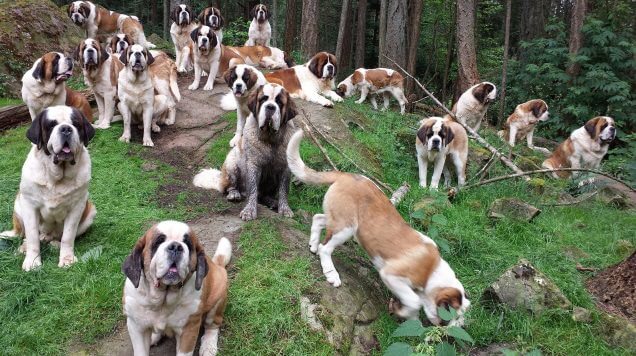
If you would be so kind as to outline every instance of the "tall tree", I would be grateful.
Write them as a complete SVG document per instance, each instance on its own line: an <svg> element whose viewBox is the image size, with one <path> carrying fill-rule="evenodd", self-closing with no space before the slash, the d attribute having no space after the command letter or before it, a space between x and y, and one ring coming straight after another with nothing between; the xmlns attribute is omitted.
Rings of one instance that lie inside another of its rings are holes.
<svg viewBox="0 0 636 356"><path fill-rule="evenodd" d="M343 0L342 5L339 24L339 28L335 54L338 61L341 66L343 65L343 52L345 49L345 37L351 36L346 32L347 28L347 23L349 12L350 4L350 0Z"/></svg>
<svg viewBox="0 0 636 356"><path fill-rule="evenodd" d="M297 28L297 12L296 8L297 2L296 0L287 0L286 8L285 23L284 51L289 54L294 48L294 40L296 36Z"/></svg>
<svg viewBox="0 0 636 356"><path fill-rule="evenodd" d="M582 46L583 42L583 36L582 29L587 10L587 0L575 0L574 3L570 26L569 43L569 53L572 62ZM573 77L578 76L580 69L580 65L573 61L566 72Z"/></svg>
<svg viewBox="0 0 636 356"><path fill-rule="evenodd" d="M446 104L447 95L449 91L447 89L447 85L449 81L449 78L451 66L454 56L453 52L455 48L454 44L455 42L455 30L457 26L454 25L456 21L457 13L453 1L449 1L449 11L451 14L451 24L448 29L446 56L444 66L444 72L442 80L442 102Z"/></svg>
<svg viewBox="0 0 636 356"><path fill-rule="evenodd" d="M301 30L301 51L306 58L309 58L316 54L318 50L318 0L303 0Z"/></svg>
<svg viewBox="0 0 636 356"><path fill-rule="evenodd" d="M479 82L479 74L477 68L474 30L475 24L475 0L457 0L457 13L456 26L458 70L458 75L455 93L455 101L466 90L471 86Z"/></svg>
<svg viewBox="0 0 636 356"><path fill-rule="evenodd" d="M408 5L408 0L392 0L388 2L387 11L385 45L385 50L386 54L398 63L401 67L406 67L406 29Z"/></svg>
<svg viewBox="0 0 636 356"><path fill-rule="evenodd" d="M386 67L386 63L389 61L383 56L387 54L386 49L386 36L387 16L388 0L380 0L380 9L378 14L379 18L378 20L379 26L379 30L378 39L379 37L378 46L378 66L382 67Z"/></svg>
<svg viewBox="0 0 636 356"><path fill-rule="evenodd" d="M365 58L365 54L366 46L365 48L366 36L366 28L367 6L367 0L358 0L356 40L355 45L355 67L358 68L364 67Z"/></svg>
<svg viewBox="0 0 636 356"><path fill-rule="evenodd" d="M507 72L507 68L509 53L510 26L511 12L511 0L506 0L506 9L504 29L504 47L502 69L502 80L500 90L501 95L500 96L499 104L500 106L498 118L498 123L497 127L501 127L504 119L505 102L506 88Z"/></svg>
<svg viewBox="0 0 636 356"><path fill-rule="evenodd" d="M520 13L519 36L519 41L529 41L534 39L543 37L545 33L545 27L547 19L550 14L550 0L520 0ZM519 43L518 51L521 58L525 57L524 52ZM570 1L557 1L562 4L559 6L564 6Z"/></svg>
<svg viewBox="0 0 636 356"><path fill-rule="evenodd" d="M278 46L277 37L277 32L278 34L277 28L278 20L277 22L278 14L278 1L276 0L272 0L271 5L272 3L271 10L271 19L270 23L274 25L271 26L271 37L272 45L275 47L280 47Z"/></svg>
<svg viewBox="0 0 636 356"><path fill-rule="evenodd" d="M416 72L417 58L417 52L419 45L421 22L421 17L424 4L424 0L410 0L409 4L408 43L407 64L406 68L408 72L413 74ZM415 81L408 77L407 81L407 85L406 89L407 93L412 93L415 87Z"/></svg>

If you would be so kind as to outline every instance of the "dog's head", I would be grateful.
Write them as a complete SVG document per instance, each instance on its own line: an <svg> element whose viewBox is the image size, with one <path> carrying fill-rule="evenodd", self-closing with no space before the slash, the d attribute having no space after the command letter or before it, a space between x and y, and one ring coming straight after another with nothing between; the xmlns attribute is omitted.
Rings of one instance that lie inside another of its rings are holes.
<svg viewBox="0 0 636 356"><path fill-rule="evenodd" d="M606 116L600 116L589 120L584 126L585 129L592 139L593 140L601 139L600 140L602 144L608 144L612 142L615 138L616 134L616 130L615 125L613 118Z"/></svg>
<svg viewBox="0 0 636 356"><path fill-rule="evenodd" d="M190 35L193 41L196 45L199 51L204 54L209 52L211 48L216 48L218 44L218 40L216 35L210 27L205 25L201 25L192 31Z"/></svg>
<svg viewBox="0 0 636 356"><path fill-rule="evenodd" d="M332 79L336 77L337 71L337 61L335 56L327 52L320 52L310 59L307 65L309 69L317 78L326 79Z"/></svg>
<svg viewBox="0 0 636 356"><path fill-rule="evenodd" d="M109 46L111 53L119 55L130 46L133 45L133 40L126 34L119 33L111 37L109 42Z"/></svg>
<svg viewBox="0 0 636 356"><path fill-rule="evenodd" d="M355 86L363 80L363 74L359 70L355 70L354 73L338 84L336 91L337 94L342 97L347 98L353 95L355 91Z"/></svg>
<svg viewBox="0 0 636 356"><path fill-rule="evenodd" d="M163 285L168 286L181 285L195 273L195 288L199 291L209 268L204 250L193 231L187 224L176 221L162 221L149 229L136 243L131 253L123 263L122 271L137 289L139 285L142 274L156 287Z"/></svg>
<svg viewBox="0 0 636 356"><path fill-rule="evenodd" d="M257 83L259 78L257 69L249 65L239 64L228 69L224 74L224 80L231 89L233 93L236 97L242 97L252 89Z"/></svg>
<svg viewBox="0 0 636 356"><path fill-rule="evenodd" d="M73 64L72 58L68 57L61 53L57 52L48 52L36 61L32 75L38 82L54 80L57 84L67 80L68 78L72 76Z"/></svg>
<svg viewBox="0 0 636 356"><path fill-rule="evenodd" d="M175 23L180 26L185 26L189 25L192 21L192 10L188 5L184 4L180 4L175 7L171 13L171 20Z"/></svg>
<svg viewBox="0 0 636 356"><path fill-rule="evenodd" d="M88 19L91 13L91 7L88 2L82 1L74 1L69 5L67 10L69 18L78 26L83 26Z"/></svg>
<svg viewBox="0 0 636 356"><path fill-rule="evenodd" d="M154 58L150 52L144 47L138 44L134 44L123 51L120 56L120 60L124 65L128 67L134 72L143 72L154 62Z"/></svg>
<svg viewBox="0 0 636 356"><path fill-rule="evenodd" d="M261 131L268 130L278 131L283 126L297 115L296 107L288 92L281 86L277 84L269 83L261 87L249 96L248 103L249 109L256 119L259 127Z"/></svg>
<svg viewBox="0 0 636 356"><path fill-rule="evenodd" d="M417 132L417 136L422 143L426 146L428 151L441 151L454 139L454 135L452 129L444 123L444 119L440 117L432 117L423 121L422 125Z"/></svg>
<svg viewBox="0 0 636 356"><path fill-rule="evenodd" d="M215 7L208 7L203 10L199 15L198 19L200 24L206 26L210 27L212 30L217 31L224 26L224 20L219 9Z"/></svg>
<svg viewBox="0 0 636 356"><path fill-rule="evenodd" d="M483 82L474 86L470 89L475 99L480 103L484 105L488 105L496 99L496 86L489 82Z"/></svg>
<svg viewBox="0 0 636 356"><path fill-rule="evenodd" d="M270 18L270 13L266 5L262 4L257 4L259 5L254 6L251 11L251 17L256 20L260 23L262 23L266 21Z"/></svg>
<svg viewBox="0 0 636 356"><path fill-rule="evenodd" d="M467 296L463 287L455 277L454 282L455 286L449 287L441 287L433 289L433 294L436 307L450 311L451 308L455 310L457 317L447 322L448 325L453 326L464 326L464 316L470 307L471 303ZM446 324L446 321L436 320L443 324ZM437 314L437 309L434 313Z"/></svg>
<svg viewBox="0 0 636 356"><path fill-rule="evenodd" d="M94 137L95 131L93 127L84 115L78 110L72 107L60 105L49 107L42 111L35 119L27 131L26 136L36 146L38 150L42 150L47 156L50 156L54 164L69 162L73 165L75 164L75 158L80 152L83 146L87 146L90 140Z"/></svg>
<svg viewBox="0 0 636 356"><path fill-rule="evenodd" d="M548 107L544 101L540 99L534 99L527 102L529 110L531 111L533 116L539 121L547 121L549 116Z"/></svg>
<svg viewBox="0 0 636 356"><path fill-rule="evenodd" d="M81 42L78 46L75 53L75 59L78 60L82 68L89 70L99 68L103 62L107 60L110 56L106 49L101 45L99 41L89 38Z"/></svg>

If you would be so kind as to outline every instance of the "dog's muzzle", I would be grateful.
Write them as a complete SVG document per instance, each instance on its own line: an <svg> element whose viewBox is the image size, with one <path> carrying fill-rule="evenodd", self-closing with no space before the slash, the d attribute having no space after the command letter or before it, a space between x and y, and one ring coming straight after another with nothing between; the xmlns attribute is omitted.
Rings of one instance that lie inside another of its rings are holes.
<svg viewBox="0 0 636 356"><path fill-rule="evenodd" d="M166 249L166 255L168 260L167 262L171 264L167 272L160 278L164 284L169 285L176 284L180 282L181 278L179 274L178 268L178 264L183 257L184 251L183 247L178 242L172 242Z"/></svg>
<svg viewBox="0 0 636 356"><path fill-rule="evenodd" d="M180 17L179 23L180 25L189 24L189 20L187 12L181 12Z"/></svg>
<svg viewBox="0 0 636 356"><path fill-rule="evenodd" d="M77 25L81 25L83 24L85 19L84 18L83 16L77 13L74 13L72 16L72 21Z"/></svg>
<svg viewBox="0 0 636 356"><path fill-rule="evenodd" d="M236 97L241 97L245 93L246 89L242 84L237 83L234 86L233 92Z"/></svg>
<svg viewBox="0 0 636 356"><path fill-rule="evenodd" d="M64 72L62 73L58 73L55 78L55 81L59 83L66 80L72 76L73 66L73 61L72 59L67 57L68 58L65 58L66 65L68 69Z"/></svg>
<svg viewBox="0 0 636 356"><path fill-rule="evenodd" d="M54 164L58 164L61 162L70 162L71 166L76 164L73 151L71 150L71 146L73 130L71 126L65 125L60 127L59 131L60 139L63 142L61 150L58 152L54 153L53 162Z"/></svg>

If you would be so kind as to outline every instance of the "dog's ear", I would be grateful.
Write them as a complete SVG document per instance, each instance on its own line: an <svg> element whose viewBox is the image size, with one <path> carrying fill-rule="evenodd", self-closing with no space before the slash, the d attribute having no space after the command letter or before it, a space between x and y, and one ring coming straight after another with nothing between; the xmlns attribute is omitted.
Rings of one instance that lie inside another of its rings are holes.
<svg viewBox="0 0 636 356"><path fill-rule="evenodd" d="M197 19L200 24L201 25L205 25L206 11L208 9L205 9L201 11L201 12L197 18ZM196 42L196 39L193 40ZM197 35L198 37L198 32ZM191 36L192 38L192 33Z"/></svg>
<svg viewBox="0 0 636 356"><path fill-rule="evenodd" d="M180 10L181 8L178 4L172 11L170 15L170 19L175 23L178 24Z"/></svg>
<svg viewBox="0 0 636 356"><path fill-rule="evenodd" d="M47 146L48 138L46 133L44 130L44 121L47 120L47 110L45 109L35 118L26 133L26 137L34 144L36 145L38 150L44 148L44 152L48 155L50 154L46 146Z"/></svg>
<svg viewBox="0 0 636 356"><path fill-rule="evenodd" d="M40 81L43 79L44 73L44 61L40 58L38 61L38 63L32 73L32 75L36 80Z"/></svg>
<svg viewBox="0 0 636 356"><path fill-rule="evenodd" d="M450 144L454 138L454 134L452 130L448 125L444 125L445 135L446 141L446 145Z"/></svg>
<svg viewBox="0 0 636 356"><path fill-rule="evenodd" d="M594 118L586 122L586 124L584 126L585 129L593 140L597 139L596 138L596 126L598 122L599 118Z"/></svg>
<svg viewBox="0 0 636 356"><path fill-rule="evenodd" d="M146 241L146 237L144 236L139 239L135 245L131 254L127 256L122 266L122 271L126 276L133 284L135 288L139 288L140 279L143 269L143 252L145 247Z"/></svg>
<svg viewBox="0 0 636 356"><path fill-rule="evenodd" d="M298 114L297 109L295 103L291 97L290 97L289 93L285 91L286 99L285 110L283 114L283 122L287 122L295 118Z"/></svg>
<svg viewBox="0 0 636 356"><path fill-rule="evenodd" d="M147 65L149 66L154 63L155 59L152 55L150 51L147 49L145 49L145 52L147 61Z"/></svg>
<svg viewBox="0 0 636 356"><path fill-rule="evenodd" d="M219 16L219 28L222 28L223 27L225 22L224 18L220 13Z"/></svg>
<svg viewBox="0 0 636 356"><path fill-rule="evenodd" d="M197 262L195 282L195 289L200 290L202 286L204 279L208 272L209 268L204 250L198 243L196 249L197 258Z"/></svg>
<svg viewBox="0 0 636 356"><path fill-rule="evenodd" d="M84 145L84 146L88 146L89 141L93 138L95 134L95 130L92 125L87 119L83 113L75 108L72 108L71 120L74 126L78 129L78 133L81 141Z"/></svg>
<svg viewBox="0 0 636 356"><path fill-rule="evenodd" d="M197 45L197 43L199 32L200 26L199 26L193 30L190 34L190 36L195 45Z"/></svg>
<svg viewBox="0 0 636 356"><path fill-rule="evenodd" d="M125 47L127 48L123 50L119 58L122 63L126 66L128 62L128 55L129 47ZM114 49L113 51L115 51Z"/></svg>
<svg viewBox="0 0 636 356"><path fill-rule="evenodd" d="M335 55L330 54L329 57L330 61L334 68L333 74L333 78L336 78L338 72L338 68L337 59L335 56Z"/></svg>
<svg viewBox="0 0 636 356"><path fill-rule="evenodd" d="M419 128L417 132L417 136L422 143L425 144L427 143L428 136L428 132L431 128L430 125L425 125L420 128Z"/></svg>
<svg viewBox="0 0 636 356"><path fill-rule="evenodd" d="M321 78L322 76L322 74L318 67L319 65L317 56L314 56L310 61L308 65L308 68L316 77Z"/></svg>
<svg viewBox="0 0 636 356"><path fill-rule="evenodd" d="M336 95L337 93L340 97L344 98L346 90L346 85L344 84L340 85L339 85L336 90Z"/></svg>
<svg viewBox="0 0 636 356"><path fill-rule="evenodd" d="M235 67L231 67L224 72L223 76L225 83L229 86L231 85L232 75L232 73Z"/></svg>
<svg viewBox="0 0 636 356"><path fill-rule="evenodd" d="M271 18L271 14L269 10L270 9L266 7L265 10L265 15L267 20L269 20Z"/></svg>
<svg viewBox="0 0 636 356"><path fill-rule="evenodd" d="M210 39L210 44L211 48L216 48L216 47L218 44L218 38L216 34L212 29L208 35L209 41Z"/></svg>
<svg viewBox="0 0 636 356"><path fill-rule="evenodd" d="M101 52L101 62L107 61L110 55L107 50L105 46L103 46L100 44L98 44Z"/></svg>
<svg viewBox="0 0 636 356"><path fill-rule="evenodd" d="M259 4L255 5L251 10L250 12L250 16L253 20L256 16L256 13L258 5Z"/></svg>
<svg viewBox="0 0 636 356"><path fill-rule="evenodd" d="M79 61L80 65L83 65L83 55L80 54L81 51L80 50L83 42L80 42L76 48L73 54L73 58L75 61Z"/></svg>
<svg viewBox="0 0 636 356"><path fill-rule="evenodd" d="M255 116L257 115L258 103L258 99L260 92L262 89L260 87L259 89L250 94L248 98L247 105L251 113Z"/></svg>
<svg viewBox="0 0 636 356"><path fill-rule="evenodd" d="M482 84L477 86L472 90L472 93L475 98L479 103L483 103L487 95L485 88L485 85Z"/></svg>

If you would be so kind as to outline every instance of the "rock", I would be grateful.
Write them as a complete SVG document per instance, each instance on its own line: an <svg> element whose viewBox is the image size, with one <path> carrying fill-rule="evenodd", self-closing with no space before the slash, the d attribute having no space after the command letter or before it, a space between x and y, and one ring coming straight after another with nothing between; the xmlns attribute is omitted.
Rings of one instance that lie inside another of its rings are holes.
<svg viewBox="0 0 636 356"><path fill-rule="evenodd" d="M584 308L575 306L573 309L572 314L572 319L577 322L585 323L589 323L591 320L591 312L588 310Z"/></svg>
<svg viewBox="0 0 636 356"><path fill-rule="evenodd" d="M616 250L622 255L627 255L633 252L634 250L634 246L630 241L622 239L621 239L616 242Z"/></svg>
<svg viewBox="0 0 636 356"><path fill-rule="evenodd" d="M604 313L602 313L601 318L605 326L604 331L601 335L609 344L615 347L622 347L629 351L636 352L636 326L625 319Z"/></svg>
<svg viewBox="0 0 636 356"><path fill-rule="evenodd" d="M147 172L149 172L154 171L158 169L158 165L156 163L152 162L144 162L141 166L142 171Z"/></svg>
<svg viewBox="0 0 636 356"><path fill-rule="evenodd" d="M632 209L636 208L636 194L625 190L627 189L615 183L606 186L601 189L598 194L598 200L599 200L608 205L610 205L620 209Z"/></svg>
<svg viewBox="0 0 636 356"><path fill-rule="evenodd" d="M513 198L501 198L503 199L498 199L493 202L488 212L488 216L491 218L500 219L505 217L522 221L531 222L542 211L535 207L517 199Z"/></svg>
<svg viewBox="0 0 636 356"><path fill-rule="evenodd" d="M538 315L547 309L557 308L564 309L569 309L571 303L563 294L555 284L526 260L522 259L514 266L502 274L499 279L489 286L484 292L482 299L488 302L501 303L513 309L528 311Z"/></svg>

